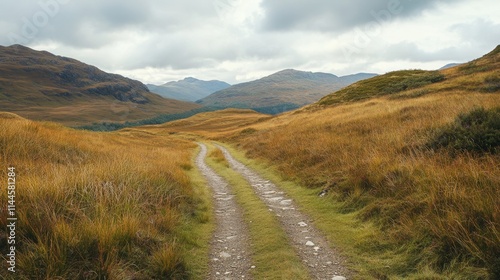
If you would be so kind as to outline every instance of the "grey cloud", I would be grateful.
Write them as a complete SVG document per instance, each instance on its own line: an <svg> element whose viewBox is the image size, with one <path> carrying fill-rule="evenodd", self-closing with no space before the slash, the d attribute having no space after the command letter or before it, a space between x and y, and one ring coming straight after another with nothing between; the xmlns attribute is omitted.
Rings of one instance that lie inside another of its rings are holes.
<svg viewBox="0 0 500 280"><path fill-rule="evenodd" d="M500 37L500 24L496 24L489 20L481 19L477 19L470 22L458 24L451 27L451 31L456 32L461 36L463 40L473 45L490 46L494 47L500 43L499 39Z"/></svg>
<svg viewBox="0 0 500 280"><path fill-rule="evenodd" d="M446 60L463 61L463 57L477 57L497 44L500 30L497 17L489 15L480 21L481 13L472 17L464 16L464 6L469 5L463 0L262 0L259 7L246 0L146 0L142 1L124 0L23 0L17 1L5 0L0 5L0 44L22 43L40 49L44 48L57 54L73 57L111 72L118 71L146 73L146 69L167 71L168 76L186 75L195 76L199 73L236 77L248 77L255 78L262 73L270 73L286 68L296 68L304 70L335 72L339 70L363 72L372 65L404 60L421 63ZM390 17L388 24L380 25L380 29L399 25L418 30L419 25L429 26L433 22L425 22L429 14L441 25L436 27L434 36L455 34L458 42L445 42L443 46L426 44L429 49L422 49L421 36L414 36L401 28L396 32L402 37L388 36L382 30L379 37L374 37L350 59L345 56L343 46L351 46L357 37L356 30L363 30L376 19ZM42 26L36 25L33 18L42 13L50 14L47 22ZM498 0L478 0L483 7L490 6L498 8ZM40 4L60 3L55 11L46 11ZM14 33L22 40L25 32L29 35L26 41L12 42L11 38ZM462 23L451 27L449 20ZM396 9L396 13L390 13L389 9Z"/></svg>
<svg viewBox="0 0 500 280"><path fill-rule="evenodd" d="M397 59L418 62L427 62L443 60L462 62L464 57L477 57L492 49L499 44L498 38L500 38L500 25L488 20L480 19L476 19L469 22L455 25L451 27L446 31L456 32L461 36L460 44L430 51L423 50L414 42L402 42L390 46L386 46L384 53L382 57L393 59Z"/></svg>
<svg viewBox="0 0 500 280"><path fill-rule="evenodd" d="M7 45L14 43L32 44L49 40L63 43L74 47L97 48L116 40L117 33L130 31L142 33L163 31L167 32L184 28L189 29L201 24L206 21L217 16L211 1L186 0L182 1L163 1L159 0L141 1L131 1L109 0L105 1L93 0L84 1L68 0L42 0L38 1L26 1L21 5L15 1L3 3L0 12L0 27L8 27L0 35L0 44ZM16 37L21 40L14 42Z"/></svg>
<svg viewBox="0 0 500 280"><path fill-rule="evenodd" d="M403 42L386 47L385 52L382 57L388 58L396 60L406 60L416 62L429 62L438 60L453 60L460 61L463 57L463 53L464 51L457 47L449 47L433 51L426 51L419 48L417 44L409 42Z"/></svg>
<svg viewBox="0 0 500 280"><path fill-rule="evenodd" d="M414 15L432 7L436 4L441 3L456 3L459 1L445 0L422 0L418 1L408 0L373 0L369 1L363 0L342 0L338 1L326 0L301 0L285 1L263 0L262 5L265 11L265 18L262 24L263 29L272 31L297 30L320 30L324 32L342 32L351 28L371 22L375 20L382 21L392 20L397 17L405 17Z"/></svg>

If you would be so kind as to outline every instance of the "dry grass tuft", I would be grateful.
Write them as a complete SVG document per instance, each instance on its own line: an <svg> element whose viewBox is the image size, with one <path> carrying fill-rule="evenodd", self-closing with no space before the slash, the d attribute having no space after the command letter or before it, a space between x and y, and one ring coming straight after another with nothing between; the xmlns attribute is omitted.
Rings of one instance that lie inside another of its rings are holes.
<svg viewBox="0 0 500 280"><path fill-rule="evenodd" d="M229 167L229 164L224 156L224 155L221 150L217 149L214 149L210 152L209 157L213 158L215 162L221 164L227 168Z"/></svg>

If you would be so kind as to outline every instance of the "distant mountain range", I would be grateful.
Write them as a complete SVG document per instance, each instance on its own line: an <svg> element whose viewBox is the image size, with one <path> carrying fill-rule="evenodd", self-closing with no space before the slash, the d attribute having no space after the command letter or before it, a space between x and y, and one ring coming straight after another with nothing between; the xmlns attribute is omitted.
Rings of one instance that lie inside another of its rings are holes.
<svg viewBox="0 0 500 280"><path fill-rule="evenodd" d="M193 102L208 96L213 93L227 88L232 86L226 82L214 80L210 81L205 81L189 77L182 80L169 82L165 84L159 86L150 84L147 85L150 91L158 94L166 98L170 98L180 100L189 101Z"/></svg>
<svg viewBox="0 0 500 280"><path fill-rule="evenodd" d="M138 81L114 74L104 72L95 67L70 58L58 56L45 51L36 51L20 45L15 45L8 47L0 46L0 111L11 112L30 119L53 121L69 125L83 125L93 123L135 121L155 117L159 115L183 113L206 106L208 111L214 108L249 108L265 113L275 114L294 109L317 101L327 95L360 80L366 79L377 75L363 73L340 77L331 74L307 72L288 69L257 80L232 86L222 81L204 81L189 77L179 81L167 83L161 86L145 85ZM179 100L196 101L198 104ZM172 98L167 99L157 94Z"/></svg>
<svg viewBox="0 0 500 280"><path fill-rule="evenodd" d="M9 47L0 46L0 111L12 112L34 120L50 120L72 125L103 121L127 121L147 118L162 114L178 113L201 107L195 104L163 98L156 94L151 93L145 85L140 82L119 75L106 73L95 67L70 58L57 56L45 51L36 51L20 45L14 45Z"/></svg>
<svg viewBox="0 0 500 280"><path fill-rule="evenodd" d="M360 80L366 79L376 76L376 74L361 73L347 76L339 77L335 75L326 73L317 73L300 71L291 69L287 69L255 81L238 84L216 92L196 102L202 105L220 108L248 108L267 113L278 113L300 107L304 105L313 103L327 95Z"/></svg>

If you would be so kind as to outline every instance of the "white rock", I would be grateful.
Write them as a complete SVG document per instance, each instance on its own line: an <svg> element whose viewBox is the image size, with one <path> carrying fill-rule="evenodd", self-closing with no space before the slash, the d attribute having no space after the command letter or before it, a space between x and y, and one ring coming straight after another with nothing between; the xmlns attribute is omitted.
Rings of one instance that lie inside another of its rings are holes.
<svg viewBox="0 0 500 280"><path fill-rule="evenodd" d="M319 251L320 247L317 246L313 248L315 251Z"/></svg>
<svg viewBox="0 0 500 280"><path fill-rule="evenodd" d="M220 257L226 259L226 258L230 258L232 256L226 252L222 252L221 254L220 252Z"/></svg>
<svg viewBox="0 0 500 280"><path fill-rule="evenodd" d="M301 227L305 227L308 225L304 222L300 222L297 224Z"/></svg>
<svg viewBox="0 0 500 280"><path fill-rule="evenodd" d="M306 246L313 247L316 245L312 242L310 241L307 241L306 244Z"/></svg>
<svg viewBox="0 0 500 280"><path fill-rule="evenodd" d="M333 280L348 280L344 277L342 276L336 276L331 279Z"/></svg>
<svg viewBox="0 0 500 280"><path fill-rule="evenodd" d="M288 199L290 200L282 200L280 203L280 205L291 205L292 204L292 200Z"/></svg>

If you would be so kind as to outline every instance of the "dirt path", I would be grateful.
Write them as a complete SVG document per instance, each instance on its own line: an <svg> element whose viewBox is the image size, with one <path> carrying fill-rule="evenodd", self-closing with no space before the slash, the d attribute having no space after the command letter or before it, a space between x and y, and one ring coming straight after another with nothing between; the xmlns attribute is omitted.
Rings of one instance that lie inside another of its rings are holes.
<svg viewBox="0 0 500 280"><path fill-rule="evenodd" d="M210 261L210 271L207 279L250 279L250 271L251 267L249 253L249 242L248 231L241 212L227 183L209 167L206 164L204 160L207 154L207 147L203 144L199 144L201 150L196 159L196 164L206 179L214 194L214 202L217 225L211 242Z"/></svg>
<svg viewBox="0 0 500 280"><path fill-rule="evenodd" d="M345 279L344 276L349 275L348 270L342 265L343 261L328 245L324 237L313 227L310 219L305 215L299 211L292 199L290 199L275 185L271 182L262 178L255 172L238 161L234 159L225 147L217 146L224 154L231 167L236 171L243 175L253 188L255 192L277 216L282 226L292 242L296 251L309 268L311 276L315 279Z"/></svg>

